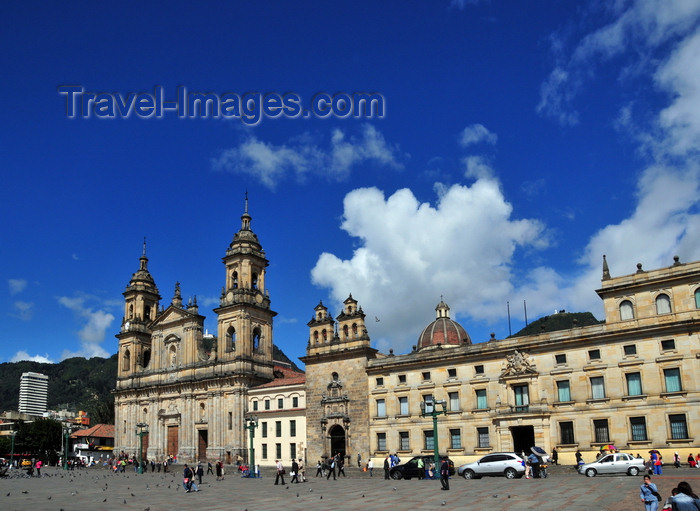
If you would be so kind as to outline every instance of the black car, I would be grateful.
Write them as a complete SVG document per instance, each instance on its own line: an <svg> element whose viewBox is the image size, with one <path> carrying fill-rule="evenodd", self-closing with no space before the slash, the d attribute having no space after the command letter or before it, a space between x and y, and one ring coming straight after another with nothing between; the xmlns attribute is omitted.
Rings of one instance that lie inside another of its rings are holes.
<svg viewBox="0 0 700 511"><path fill-rule="evenodd" d="M418 464L418 460L422 459L424 463L424 472L434 461L434 456L425 455L411 458L408 462L397 465L390 469L390 477L395 480L417 478L419 474ZM452 477L455 473L454 463L448 457L449 473ZM435 472L435 477L439 477L439 471L440 467L438 466Z"/></svg>

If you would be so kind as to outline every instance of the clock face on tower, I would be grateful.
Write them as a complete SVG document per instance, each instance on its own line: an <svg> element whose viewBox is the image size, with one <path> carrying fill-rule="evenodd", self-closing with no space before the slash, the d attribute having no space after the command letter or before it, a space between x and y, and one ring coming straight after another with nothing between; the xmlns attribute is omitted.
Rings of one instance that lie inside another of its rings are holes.
<svg viewBox="0 0 700 511"><path fill-rule="evenodd" d="M261 293L257 293L255 299L258 304L261 304L263 300L263 297Z"/></svg>

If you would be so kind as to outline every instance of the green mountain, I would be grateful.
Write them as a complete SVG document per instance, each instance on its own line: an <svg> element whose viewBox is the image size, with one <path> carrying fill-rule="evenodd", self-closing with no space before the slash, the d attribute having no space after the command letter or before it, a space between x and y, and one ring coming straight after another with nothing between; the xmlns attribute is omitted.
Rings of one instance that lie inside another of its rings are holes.
<svg viewBox="0 0 700 511"><path fill-rule="evenodd" d="M75 412L82 410L87 412L92 424L103 423L114 424L114 399L111 391L115 388L117 375L117 354L105 359L97 357L87 359L80 357L70 358L56 364L23 361L0 364L0 412L19 409L19 389L21 374L25 372L35 372L47 375L49 379L47 406L51 410L67 409ZM273 345L273 360L289 363L294 369L300 370L277 346Z"/></svg>
<svg viewBox="0 0 700 511"><path fill-rule="evenodd" d="M534 321L510 337L517 337L569 329L576 327L580 327L604 323L604 321L598 321L591 312L575 313L560 312L552 315L542 317Z"/></svg>

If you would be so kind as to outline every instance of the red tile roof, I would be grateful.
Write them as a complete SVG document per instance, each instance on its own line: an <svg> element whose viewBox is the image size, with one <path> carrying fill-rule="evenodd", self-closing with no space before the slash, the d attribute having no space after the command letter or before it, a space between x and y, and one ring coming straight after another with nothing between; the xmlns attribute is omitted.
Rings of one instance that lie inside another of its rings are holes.
<svg viewBox="0 0 700 511"><path fill-rule="evenodd" d="M115 426L106 424L98 424L88 429L79 430L71 434L71 438L89 437L106 438L115 438Z"/></svg>
<svg viewBox="0 0 700 511"><path fill-rule="evenodd" d="M277 387L300 384L304 384L306 380L304 372L296 371L286 366L274 365L274 379L271 381L257 386L252 389L255 389Z"/></svg>

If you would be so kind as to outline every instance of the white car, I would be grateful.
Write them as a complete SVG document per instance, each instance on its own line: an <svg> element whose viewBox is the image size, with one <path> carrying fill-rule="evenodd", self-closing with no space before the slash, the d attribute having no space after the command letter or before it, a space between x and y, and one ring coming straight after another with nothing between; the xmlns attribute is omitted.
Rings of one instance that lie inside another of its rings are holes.
<svg viewBox="0 0 700 511"><path fill-rule="evenodd" d="M525 470L524 464L522 458L513 453L492 453L483 457L479 460L475 462L463 465L458 468L458 475L462 476L466 479L473 479L480 478L484 476L503 476L510 479L523 477Z"/></svg>
<svg viewBox="0 0 700 511"><path fill-rule="evenodd" d="M578 472L592 478L598 474L626 474L632 476L636 476L645 469L645 460L641 458L636 458L630 454L624 453L612 453L603 456L594 462L578 466Z"/></svg>

